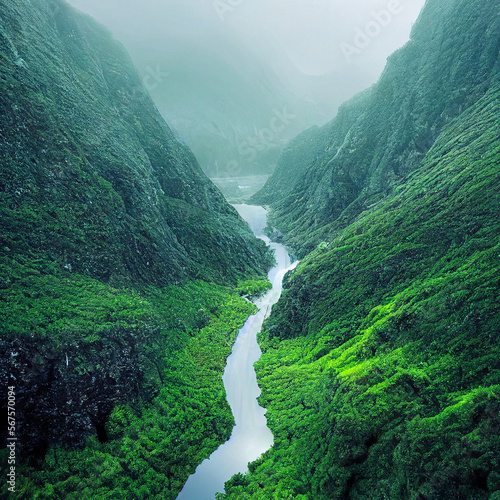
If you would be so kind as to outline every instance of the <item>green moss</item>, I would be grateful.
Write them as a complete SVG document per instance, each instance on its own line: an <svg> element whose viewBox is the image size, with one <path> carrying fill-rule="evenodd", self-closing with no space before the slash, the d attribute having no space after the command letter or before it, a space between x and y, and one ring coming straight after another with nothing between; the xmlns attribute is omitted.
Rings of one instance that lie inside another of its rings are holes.
<svg viewBox="0 0 500 500"><path fill-rule="evenodd" d="M123 47L102 27L60 0L50 0L57 8L48 8L46 0L34 0L29 8L20 1L14 0L3 8L0 41L0 106L2 143L0 149L0 257L6 247L12 253L51 261L60 267L70 266L74 271L115 285L152 284L160 287L193 279L203 279L221 284L236 283L238 279L263 276L273 260L262 241L257 240L216 188L203 173L192 153L176 139L156 109ZM19 66L13 54L12 42L26 64Z"/></svg>
<svg viewBox="0 0 500 500"><path fill-rule="evenodd" d="M1 338L0 379L4 385L16 380L19 430L18 498L153 498L173 498L195 466L229 436L233 421L224 396L221 377L236 331L256 308L233 290L239 280L257 279L266 274L274 258L204 174L191 152L177 140L156 109L123 47L102 27L61 0L13 0L2 6L0 33L0 306ZM254 284L255 292L265 288L264 284ZM2 454L2 475L7 464ZM0 399L4 408L6 393Z"/></svg>
<svg viewBox="0 0 500 500"><path fill-rule="evenodd" d="M427 2L418 23L413 27L410 42L390 56L379 81L372 87L341 106L335 118L321 128L308 130L292 141L285 149L265 187L251 199L271 206L269 225L277 229L282 238L302 257L333 238L338 232L355 222L358 217L384 200L403 184L407 176L421 167L423 159L441 132L465 110L474 105L489 89L491 80L498 77L499 67L497 33L499 29L497 12L491 2L449 0L444 7L440 1ZM459 186L450 181L450 190Z"/></svg>
<svg viewBox="0 0 500 500"><path fill-rule="evenodd" d="M500 307L497 299L500 292L500 139L500 87L495 84L470 110L446 127L417 169L395 192L305 258L291 276L261 338L264 355L256 365L262 391L261 404L268 408L267 419L275 437L275 446L250 468L244 487L228 482L226 499L302 498L324 500L334 498L369 499L450 498L489 500L500 491L499 435L500 395Z"/></svg>
<svg viewBox="0 0 500 500"><path fill-rule="evenodd" d="M272 288L272 283L267 279L265 280L251 280L239 281L236 290L240 296L253 297L259 297Z"/></svg>
<svg viewBox="0 0 500 500"><path fill-rule="evenodd" d="M114 353L116 345L133 345L139 352L136 379L128 381L133 385L140 384L139 397L124 396L122 404L114 408L105 425L108 442L102 443L92 436L81 449L61 444L52 446L33 469L25 463L17 468L17 489L20 493L12 498L119 498L154 498L175 499L187 478L197 465L229 437L234 423L225 395L222 373L239 328L256 307L229 289L199 281L165 288L124 289L114 288L87 277L70 274L45 274L42 262L38 266L18 268L8 290L2 318L7 332L14 337L36 344L32 337L42 338L45 353L54 345L58 351L69 353L70 363L68 368L75 377L99 378L112 372L123 360L108 357L102 367L98 352ZM44 401L56 411L66 401ZM1 467L7 465L5 456Z"/></svg>

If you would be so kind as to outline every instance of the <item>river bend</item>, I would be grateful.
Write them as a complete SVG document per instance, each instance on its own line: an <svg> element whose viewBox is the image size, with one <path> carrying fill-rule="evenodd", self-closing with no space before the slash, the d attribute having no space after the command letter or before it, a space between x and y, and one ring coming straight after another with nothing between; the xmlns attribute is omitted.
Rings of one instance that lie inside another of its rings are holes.
<svg viewBox="0 0 500 500"><path fill-rule="evenodd" d="M266 225L267 212L263 207L246 205L234 205L241 216L250 226L254 234L274 250L277 264L269 273L269 279L273 286L264 296L254 301L259 310L255 315L249 317L239 333L231 354L228 358L223 378L228 401L235 419L236 424L229 440L218 448L211 456L200 464L194 474L190 476L177 500L214 500L216 492L224 492L224 483L236 474L247 472L249 462L254 461L273 445L273 436L267 425L264 408L260 407L257 401L260 392L253 364L261 357L261 351L257 342L257 335L261 330L263 321L270 314L272 307L281 297L283 276L298 263L291 263L289 254L283 246L270 240L263 232Z"/></svg>

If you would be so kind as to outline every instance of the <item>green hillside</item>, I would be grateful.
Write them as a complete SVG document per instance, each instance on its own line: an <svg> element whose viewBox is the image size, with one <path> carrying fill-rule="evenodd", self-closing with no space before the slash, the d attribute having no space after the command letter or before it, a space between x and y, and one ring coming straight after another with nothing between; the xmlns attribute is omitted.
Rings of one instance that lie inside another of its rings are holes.
<svg viewBox="0 0 500 500"><path fill-rule="evenodd" d="M288 276L284 292L261 337L264 354L257 366L262 405L268 408L268 419L276 444L250 467L250 473L231 479L221 500L433 499L500 499L500 82L499 78L500 14L494 1L429 0L413 30L411 41L390 58L379 83L341 108L336 119L321 130L307 132L289 145L267 185L252 201L271 203L273 230L304 257L294 273ZM326 137L331 142L319 152Z"/></svg>
<svg viewBox="0 0 500 500"><path fill-rule="evenodd" d="M14 0L2 8L0 23L0 121L2 140L0 152L1 170L0 174L1 240L2 255L31 255L114 284L143 283L165 285L196 276L222 283L234 282L247 274L262 274L265 250L202 171L192 153L176 139L156 109L123 47L103 27L60 1Z"/></svg>
<svg viewBox="0 0 500 500"><path fill-rule="evenodd" d="M391 56L379 82L343 106L332 123L305 131L286 147L273 175L251 202L270 205L273 236L286 242L302 261L285 279L283 294L259 336L264 356L257 362L257 375L275 444L243 474L231 478L219 500L500 500L500 14L496 0L428 0L407 45ZM234 424L221 377L237 331L256 307L243 298L269 288L265 276L273 258L201 170L192 153L176 139L155 108L126 52L105 29L59 0L11 0L0 7L0 345L0 379L4 388L13 386L16 397L16 493L10 496L6 480L0 484L0 496L21 499L174 499L196 466L230 436ZM0 449L0 471L6 478L9 449ZM0 413L7 422L7 391L0 394ZM0 427L0 443L6 445L7 426Z"/></svg>
<svg viewBox="0 0 500 500"><path fill-rule="evenodd" d="M284 235L285 241L305 255L325 239L330 238L353 221L362 212L385 198L413 172L418 168L429 149L446 126L483 96L490 86L492 78L500 72L500 19L497 3L490 1L445 0L428 2L413 28L410 42L389 57L387 65L380 79L374 86L341 107L336 118L319 130L313 138L299 137L291 144L265 187L251 201L269 203L273 209L272 225Z"/></svg>
<svg viewBox="0 0 500 500"><path fill-rule="evenodd" d="M255 307L238 296L260 287L273 258L202 171L192 153L176 139L156 109L123 47L104 28L59 0L13 0L0 5L0 337L1 414L7 423L7 387L15 387L17 443L17 493L11 498L101 498L110 493L151 499L151 492L173 500L196 465L228 438L234 423L220 379L236 333ZM157 449L151 457L150 424L155 421ZM0 450L2 476L6 478L8 450ZM0 429L0 442L6 446L7 424ZM1 497L7 497L7 480L0 485Z"/></svg>
<svg viewBox="0 0 500 500"><path fill-rule="evenodd" d="M258 376L263 392L261 402L269 409L268 418L276 444L261 460L251 465L251 475L230 481L227 499L404 499L492 499L500 497L500 301L500 85L496 84L473 106L444 130L416 172L377 208L364 213L334 239L306 257L289 280L286 291L262 338L265 354L258 363Z"/></svg>

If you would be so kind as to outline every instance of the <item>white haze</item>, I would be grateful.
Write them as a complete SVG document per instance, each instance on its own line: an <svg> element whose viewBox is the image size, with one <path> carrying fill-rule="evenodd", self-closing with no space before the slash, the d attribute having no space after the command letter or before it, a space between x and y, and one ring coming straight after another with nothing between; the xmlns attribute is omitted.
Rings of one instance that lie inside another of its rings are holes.
<svg viewBox="0 0 500 500"><path fill-rule="evenodd" d="M214 173L222 163L228 164L227 171L255 170L257 164L275 162L277 151L294 135L314 124L320 125L332 119L341 103L375 82L383 69L388 56L408 40L412 26L426 0L68 0L72 5L89 14L108 27L127 48L159 109L166 119L195 152L206 171ZM259 151L252 163L240 154L258 131L267 127L275 112L289 109L296 118L274 137L267 156ZM355 37L368 29L370 36L356 46Z"/></svg>
<svg viewBox="0 0 500 500"><path fill-rule="evenodd" d="M69 0L72 4L105 24L134 56L138 44L159 44L175 35L180 40L186 39L209 52L211 35L221 32L245 43L265 65L271 66L286 85L319 103L327 105L337 101L334 95L350 96L376 81L384 66L386 58L409 39L411 27L424 4L423 0L331 0ZM379 35L371 39L370 45L347 61L340 45L344 43L353 44L356 28L364 29L373 19L373 13L388 9L392 2L399 6L400 13L393 15L390 23L381 29Z"/></svg>

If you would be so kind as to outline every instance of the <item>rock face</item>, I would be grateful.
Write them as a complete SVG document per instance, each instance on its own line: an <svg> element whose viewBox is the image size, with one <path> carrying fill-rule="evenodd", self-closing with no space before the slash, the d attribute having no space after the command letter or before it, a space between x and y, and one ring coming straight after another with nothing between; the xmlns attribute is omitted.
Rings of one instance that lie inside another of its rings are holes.
<svg viewBox="0 0 500 500"><path fill-rule="evenodd" d="M289 145L268 184L252 200L270 203L274 210L273 223L282 233L287 234L286 241L304 254L330 235L352 222L360 213L386 197L412 172L416 170L444 127L480 99L490 87L492 78L500 72L499 47L499 23L497 7L493 2L456 1L428 2L412 32L410 42L390 57L385 70L377 84L341 107L336 118L319 130L298 138Z"/></svg>
<svg viewBox="0 0 500 500"><path fill-rule="evenodd" d="M133 332L117 331L114 338L92 345L84 343L68 345L63 348L47 341L0 341L3 351L10 359L9 374L13 376L7 381L16 388L17 424L20 456L34 463L45 454L50 444L62 443L74 446L83 442L86 437L96 434L102 442L107 440L105 422L115 406L125 401L136 401L149 395L144 393L143 381L144 371L143 367L144 361L140 341ZM91 364L91 370L85 369L83 363L74 360L85 360L85 365ZM2 372L5 366L2 362Z"/></svg>
<svg viewBox="0 0 500 500"><path fill-rule="evenodd" d="M42 456L49 443L60 441L75 444L93 432L102 433L105 418L118 402L141 399L157 389L157 380L145 382L145 374L156 361L164 358L169 336L159 334L166 329L162 315L145 313L149 306L138 295L150 287L182 286L193 278L225 285L236 283L239 277L264 276L272 260L263 242L256 240L248 227L201 170L192 153L176 139L156 109L122 46L113 39L108 31L61 0L13 0L1 5L0 17L0 291L3 300L0 375L3 387L14 381L18 392L18 422L23 431L23 455ZM150 301L160 307L164 298Z"/></svg>
<svg viewBox="0 0 500 500"><path fill-rule="evenodd" d="M74 272L83 272L102 280L118 283L138 281L163 285L195 276L222 282L233 281L243 273L264 274L265 250L202 172L192 153L175 138L155 108L123 48L101 26L60 1L18 0L3 6L0 21L0 117L0 188L2 225L1 246L13 252L34 252Z"/></svg>

